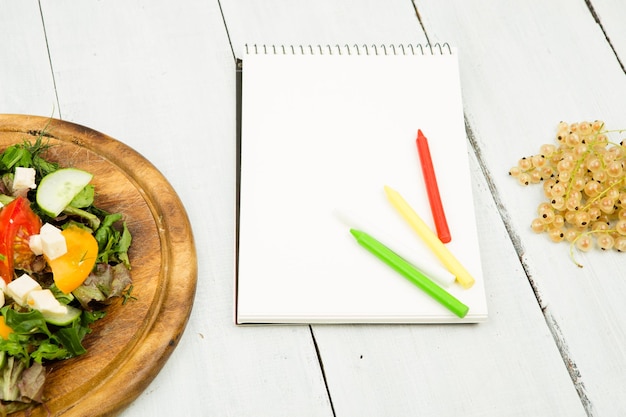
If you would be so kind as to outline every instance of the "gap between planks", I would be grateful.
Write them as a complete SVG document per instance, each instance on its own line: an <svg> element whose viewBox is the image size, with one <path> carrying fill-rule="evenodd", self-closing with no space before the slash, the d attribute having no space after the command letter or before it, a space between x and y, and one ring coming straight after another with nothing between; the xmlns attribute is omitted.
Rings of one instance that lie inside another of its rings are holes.
<svg viewBox="0 0 626 417"><path fill-rule="evenodd" d="M586 392L585 386L582 380L582 376L570 352L567 344L557 321L552 314L550 309L543 304L540 292L536 285L530 272L529 268L524 259L524 255L525 251L519 236L511 226L510 217L507 210L499 197L498 191L492 179L492 176L483 159L482 153L474 135L469 122L466 116L465 121L466 134L479 165L506 230L511 240L521 265L528 280L546 322L548 328L555 342L556 346L569 374L583 407L588 417L594 417L593 405Z"/></svg>

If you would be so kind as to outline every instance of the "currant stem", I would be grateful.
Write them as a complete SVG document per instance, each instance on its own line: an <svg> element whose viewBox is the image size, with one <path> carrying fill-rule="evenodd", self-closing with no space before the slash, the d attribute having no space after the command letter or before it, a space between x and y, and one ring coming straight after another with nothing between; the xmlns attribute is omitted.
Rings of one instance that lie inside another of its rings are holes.
<svg viewBox="0 0 626 417"><path fill-rule="evenodd" d="M604 230L593 230L581 233L576 238L570 242L570 257L576 266L583 269L583 265L575 260L574 253L573 249L574 249L576 243L581 237L591 235L597 233L617 233L617 229L608 229Z"/></svg>

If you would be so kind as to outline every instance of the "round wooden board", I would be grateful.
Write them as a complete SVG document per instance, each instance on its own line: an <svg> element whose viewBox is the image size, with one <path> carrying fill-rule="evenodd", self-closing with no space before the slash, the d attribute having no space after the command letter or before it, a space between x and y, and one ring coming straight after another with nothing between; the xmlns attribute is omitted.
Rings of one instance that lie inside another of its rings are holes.
<svg viewBox="0 0 626 417"><path fill-rule="evenodd" d="M82 356L50 365L45 389L46 405L35 408L30 416L106 416L117 415L143 391L160 370L174 349L187 323L194 299L197 277L197 261L192 231L184 207L172 187L158 170L137 152L117 140L83 126L44 117L20 115L0 115L0 152L10 145L27 141L32 142L40 135L52 145L45 157L65 167L81 168L93 173L96 190L96 205L110 212L122 212L133 237L133 242L129 253L132 267L133 289L132 294L138 298L122 304L120 298L107 308L107 316L94 324L92 333L86 336L84 344L88 352Z"/></svg>

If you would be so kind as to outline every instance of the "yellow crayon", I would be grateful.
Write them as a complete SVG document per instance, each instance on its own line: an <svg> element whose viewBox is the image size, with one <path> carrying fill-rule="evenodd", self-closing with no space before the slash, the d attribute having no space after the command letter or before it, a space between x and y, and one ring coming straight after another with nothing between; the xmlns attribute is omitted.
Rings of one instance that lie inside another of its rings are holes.
<svg viewBox="0 0 626 417"><path fill-rule="evenodd" d="M474 284L475 280L471 275L440 240L438 237L408 204L398 192L385 185L385 192L389 201L433 252L450 272L455 275L457 281L465 288L469 288Z"/></svg>

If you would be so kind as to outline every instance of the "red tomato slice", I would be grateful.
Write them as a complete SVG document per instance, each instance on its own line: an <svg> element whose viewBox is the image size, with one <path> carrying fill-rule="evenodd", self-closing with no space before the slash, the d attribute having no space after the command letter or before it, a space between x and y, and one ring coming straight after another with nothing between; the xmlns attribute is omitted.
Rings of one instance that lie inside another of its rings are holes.
<svg viewBox="0 0 626 417"><path fill-rule="evenodd" d="M30 236L39 233L41 226L41 219L31 210L29 201L23 197L18 197L4 207L0 211L0 276L7 284L13 280L14 270L14 266L24 266L29 264L35 256L30 249L29 244Z"/></svg>

